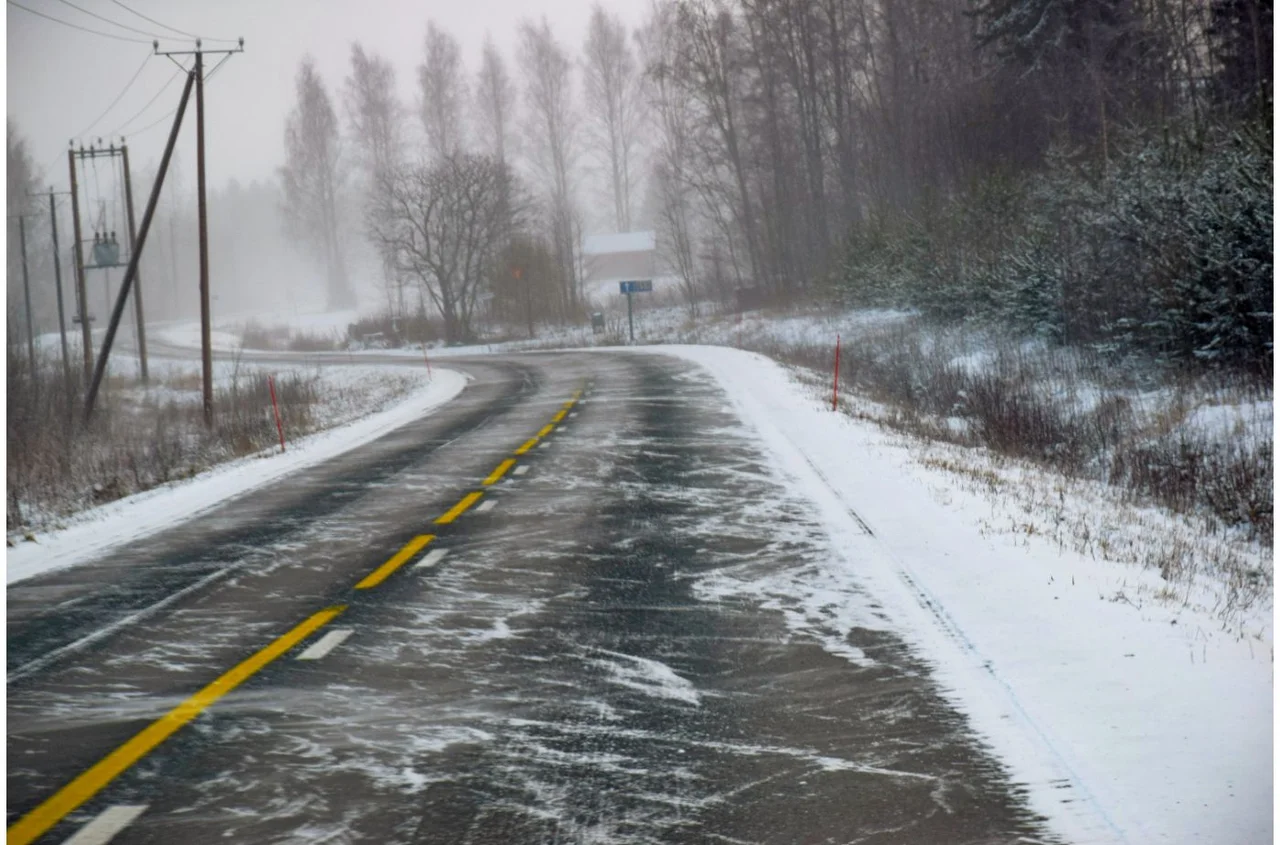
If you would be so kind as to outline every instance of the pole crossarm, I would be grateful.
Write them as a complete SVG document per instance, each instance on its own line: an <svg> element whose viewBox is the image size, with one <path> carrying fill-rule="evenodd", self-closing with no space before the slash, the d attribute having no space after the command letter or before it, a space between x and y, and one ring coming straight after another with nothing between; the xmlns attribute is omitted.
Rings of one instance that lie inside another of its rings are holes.
<svg viewBox="0 0 1280 845"><path fill-rule="evenodd" d="M196 41L196 48L192 50L172 50L162 51L158 49L158 42L153 42L155 55L167 57L182 56L198 56L221 55L227 56L244 52L244 40L241 36L237 42L237 48L209 50L202 48L200 39Z"/></svg>

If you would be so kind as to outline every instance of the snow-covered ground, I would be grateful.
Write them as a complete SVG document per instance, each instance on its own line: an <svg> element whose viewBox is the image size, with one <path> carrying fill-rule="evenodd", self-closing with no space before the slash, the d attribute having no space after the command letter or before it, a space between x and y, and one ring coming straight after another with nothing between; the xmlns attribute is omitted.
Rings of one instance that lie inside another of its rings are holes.
<svg viewBox="0 0 1280 845"><path fill-rule="evenodd" d="M1272 841L1273 635L1271 606L1254 608L1229 629L1212 610L1212 597L1194 594L1184 602L1151 601L1165 586L1157 573L1067 551L1044 536L984 533L983 520L998 519L1000 504L951 484L950 476L919 463L904 440L824 407L771 360L752 353L713 347L649 347L646 352L676 355L708 367L776 462L779 475L810 499L823 516L839 554L830 569L795 572L758 581L749 571L720 573L699 586L709 600L738 594L768 598L787 611L793 626L815 636L833 652L857 662L845 638L850 629L893 627L930 659L945 690L1028 790L1033 804L1069 842L1251 843ZM871 593L885 609L879 613L868 608L858 589Z"/></svg>
<svg viewBox="0 0 1280 845"><path fill-rule="evenodd" d="M191 480L170 483L78 514L65 529L39 534L37 542L23 542L6 551L6 583L11 584L44 572L71 566L195 516L237 496L304 467L314 465L355 448L428 413L455 397L465 386L466 378L456 371L435 368L432 378L387 409L289 443L286 452L252 456L221 464ZM370 381L368 368L341 368L326 371L326 376L347 384L354 380ZM191 367L189 362L157 363L161 367ZM233 365L220 363L220 371Z"/></svg>

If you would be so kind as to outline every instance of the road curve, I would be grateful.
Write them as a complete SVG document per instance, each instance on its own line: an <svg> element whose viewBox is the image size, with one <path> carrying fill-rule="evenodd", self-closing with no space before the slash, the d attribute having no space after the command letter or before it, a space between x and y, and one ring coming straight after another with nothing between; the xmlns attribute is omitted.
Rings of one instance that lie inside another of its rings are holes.
<svg viewBox="0 0 1280 845"><path fill-rule="evenodd" d="M114 843L293 842L463 843L582 842L1054 842L1001 768L937 691L926 665L894 636L858 627L836 647L791 634L778 603L719 599L711 586L721 571L781 572L831 561L830 543L806 502L784 487L709 375L675 359L624 354L559 353L448 360L473 379L455 402L362 448L244 495L205 515L90 563L12 585L8 590L8 842L63 841L75 833Z"/></svg>

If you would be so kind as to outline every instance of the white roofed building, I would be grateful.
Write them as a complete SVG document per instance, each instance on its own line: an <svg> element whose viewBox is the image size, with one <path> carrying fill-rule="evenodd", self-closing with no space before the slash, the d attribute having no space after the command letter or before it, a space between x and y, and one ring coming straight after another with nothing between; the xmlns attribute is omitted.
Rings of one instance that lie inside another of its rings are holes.
<svg viewBox="0 0 1280 845"><path fill-rule="evenodd" d="M618 282L625 281L650 280L654 278L656 258L656 237L653 231L632 232L591 235L584 238L583 251L586 287L591 294L618 293Z"/></svg>

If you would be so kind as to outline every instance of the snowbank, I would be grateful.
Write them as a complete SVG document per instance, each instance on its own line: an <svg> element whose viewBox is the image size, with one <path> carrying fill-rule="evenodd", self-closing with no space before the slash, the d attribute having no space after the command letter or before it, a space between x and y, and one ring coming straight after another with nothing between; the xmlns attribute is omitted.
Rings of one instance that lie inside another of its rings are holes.
<svg viewBox="0 0 1280 845"><path fill-rule="evenodd" d="M294 471L317 464L369 442L431 412L459 394L466 385L466 377L454 370L436 369L432 381L386 411L376 413L339 428L330 429L292 443L284 454L249 457L220 465L194 479L161 486L79 514L71 527L41 536L39 542L25 542L6 551L6 583L11 584L50 571L72 566L181 522Z"/></svg>

